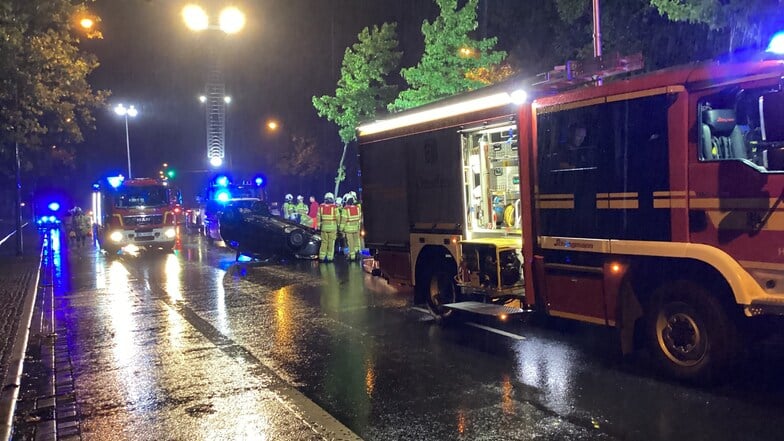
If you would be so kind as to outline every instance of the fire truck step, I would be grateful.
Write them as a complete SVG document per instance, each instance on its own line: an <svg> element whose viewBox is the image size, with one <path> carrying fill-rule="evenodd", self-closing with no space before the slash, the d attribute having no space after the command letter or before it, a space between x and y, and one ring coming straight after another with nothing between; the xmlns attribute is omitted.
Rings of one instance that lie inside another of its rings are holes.
<svg viewBox="0 0 784 441"><path fill-rule="evenodd" d="M501 318L515 314L519 314L525 312L523 309L501 305L471 301L464 302L460 302L447 304L442 305L446 308L456 310L464 311L476 314L499 317Z"/></svg>

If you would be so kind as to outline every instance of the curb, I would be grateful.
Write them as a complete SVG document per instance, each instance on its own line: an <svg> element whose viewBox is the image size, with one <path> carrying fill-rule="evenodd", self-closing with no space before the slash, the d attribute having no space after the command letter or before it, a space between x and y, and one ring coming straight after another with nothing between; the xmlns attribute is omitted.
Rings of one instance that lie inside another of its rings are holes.
<svg viewBox="0 0 784 441"><path fill-rule="evenodd" d="M12 349L9 368L0 390L0 440L9 440L11 435L14 411L20 388L26 349L29 338L34 306L40 281L44 247L48 243L48 239L42 243L39 255L39 264L34 283L27 287L21 318Z"/></svg>

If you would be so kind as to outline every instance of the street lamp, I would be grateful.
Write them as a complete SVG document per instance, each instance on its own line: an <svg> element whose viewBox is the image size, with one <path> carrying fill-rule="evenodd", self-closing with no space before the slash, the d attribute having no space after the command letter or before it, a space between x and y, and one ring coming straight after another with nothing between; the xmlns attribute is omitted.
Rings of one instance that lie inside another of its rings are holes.
<svg viewBox="0 0 784 441"><path fill-rule="evenodd" d="M236 34L244 28L246 21L245 14L236 7L226 7L220 12L217 25L211 25L209 17L205 10L199 5L191 4L184 7L182 11L182 16L185 23L188 28L193 31L216 30L220 30L227 34Z"/></svg>
<svg viewBox="0 0 784 441"><path fill-rule="evenodd" d="M125 122L126 140L127 155L128 167L128 178L131 179L132 178L131 167L131 161L129 140L128 117L135 118L138 114L137 110L132 104L127 108L122 104L118 104L114 109L115 113L120 116L124 117Z"/></svg>
<svg viewBox="0 0 784 441"><path fill-rule="evenodd" d="M198 98L205 105L207 124L207 157L212 167L221 167L225 155L226 133L226 106L231 102L231 98L225 95L225 85L221 69L220 54L214 43L209 46L208 59L210 63L205 90L205 94ZM239 33L246 24L245 14L237 8L232 6L223 8L217 16L217 23L211 20L210 16L204 8L195 4L189 4L182 9L182 17L186 25L190 30L198 32L210 30L219 31L227 35Z"/></svg>

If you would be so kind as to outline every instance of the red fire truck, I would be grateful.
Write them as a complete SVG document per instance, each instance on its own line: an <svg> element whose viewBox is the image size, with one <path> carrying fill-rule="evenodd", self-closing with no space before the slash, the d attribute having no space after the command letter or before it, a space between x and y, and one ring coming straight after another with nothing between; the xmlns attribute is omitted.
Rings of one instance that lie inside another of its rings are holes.
<svg viewBox="0 0 784 441"><path fill-rule="evenodd" d="M388 281L415 286L416 302L426 302L435 316L445 318L460 310L503 317L532 308L548 315L616 328L625 354L645 341L666 373L681 379L703 379L722 372L742 349L747 330L784 313L784 61L760 58L753 61L694 64L610 81L595 81L605 74L624 72L623 64L581 76L562 68L541 84L528 86L529 101L519 106L511 103L517 84L500 84L380 119L359 127L366 245L374 251L377 266Z"/></svg>
<svg viewBox="0 0 784 441"><path fill-rule="evenodd" d="M178 207L179 195L177 191L169 186L168 182L150 178L125 179L121 176L108 178L100 183L94 184L93 199L92 199L96 236L100 246L110 254L115 254L122 248L129 246L170 250L174 248L177 234L175 209Z"/></svg>

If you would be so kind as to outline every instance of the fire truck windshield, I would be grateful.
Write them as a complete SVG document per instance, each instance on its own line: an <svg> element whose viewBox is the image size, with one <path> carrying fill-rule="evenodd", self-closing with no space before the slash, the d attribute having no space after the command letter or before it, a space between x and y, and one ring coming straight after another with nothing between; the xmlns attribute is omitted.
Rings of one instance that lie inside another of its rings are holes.
<svg viewBox="0 0 784 441"><path fill-rule="evenodd" d="M153 206L163 206L168 204L167 189L156 186L149 186L137 187L126 186L117 189L117 195L114 200L115 207L124 208L144 206L148 207Z"/></svg>

